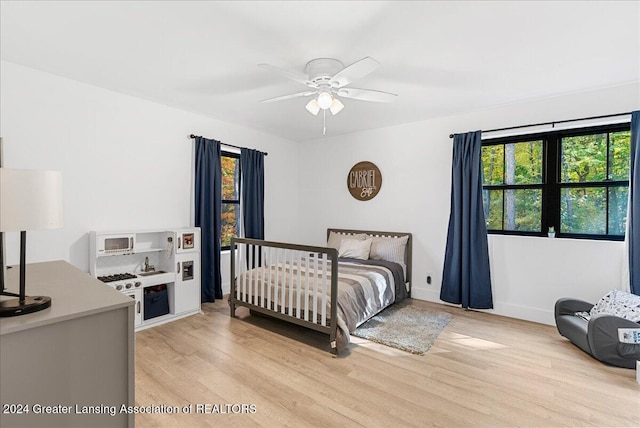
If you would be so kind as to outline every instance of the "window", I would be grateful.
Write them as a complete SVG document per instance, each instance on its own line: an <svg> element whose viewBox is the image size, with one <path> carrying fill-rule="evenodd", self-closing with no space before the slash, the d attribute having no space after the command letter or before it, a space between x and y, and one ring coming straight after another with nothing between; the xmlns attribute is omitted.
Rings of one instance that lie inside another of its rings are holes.
<svg viewBox="0 0 640 428"><path fill-rule="evenodd" d="M493 230L537 232L541 231L542 194L543 188L542 174L543 144L542 139L519 142L488 145L482 148L483 169L484 175L483 200L488 229Z"/></svg>
<svg viewBox="0 0 640 428"><path fill-rule="evenodd" d="M221 250L230 250L231 238L238 236L239 227L240 205L240 169L239 154L227 152L222 152L221 158L222 176L222 199L221 222Z"/></svg>
<svg viewBox="0 0 640 428"><path fill-rule="evenodd" d="M553 226L559 237L623 240L625 235L628 195L630 135L629 124L623 124L496 139L483 142L482 152L483 174L483 202L487 228L490 233L545 236L549 228Z"/></svg>

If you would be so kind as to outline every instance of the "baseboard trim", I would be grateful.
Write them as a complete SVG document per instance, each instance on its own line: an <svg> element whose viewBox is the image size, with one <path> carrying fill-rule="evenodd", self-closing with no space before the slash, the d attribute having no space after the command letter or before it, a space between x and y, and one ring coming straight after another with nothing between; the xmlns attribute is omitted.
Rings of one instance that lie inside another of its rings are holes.
<svg viewBox="0 0 640 428"><path fill-rule="evenodd" d="M480 310L483 312L518 319L549 325L555 325L554 313L553 310L545 310L538 308L496 301L492 310ZM412 298L443 304L450 304L440 300L440 290L430 290L422 288L414 288L412 291Z"/></svg>

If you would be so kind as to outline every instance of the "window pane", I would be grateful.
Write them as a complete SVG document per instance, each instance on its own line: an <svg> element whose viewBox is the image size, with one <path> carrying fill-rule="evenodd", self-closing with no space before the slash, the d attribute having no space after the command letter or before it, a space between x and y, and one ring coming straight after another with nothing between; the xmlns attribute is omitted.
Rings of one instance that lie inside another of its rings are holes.
<svg viewBox="0 0 640 428"><path fill-rule="evenodd" d="M606 188L586 188L564 188L561 192L561 233L567 233L600 234L606 234Z"/></svg>
<svg viewBox="0 0 640 428"><path fill-rule="evenodd" d="M221 156L222 178L222 200L239 200L239 159L237 158L225 156Z"/></svg>
<svg viewBox="0 0 640 428"><path fill-rule="evenodd" d="M611 187L608 189L609 193L609 235L624 235L626 231L627 208L628 202L628 186L622 187Z"/></svg>
<svg viewBox="0 0 640 428"><path fill-rule="evenodd" d="M504 148L505 166L505 174L504 176L505 184L538 184L542 183L542 141L520 142L519 143L505 144Z"/></svg>
<svg viewBox="0 0 640 428"><path fill-rule="evenodd" d="M502 230L503 202L503 190L485 190L483 192L483 196L484 212L486 224L488 230Z"/></svg>
<svg viewBox="0 0 640 428"><path fill-rule="evenodd" d="M488 185L503 184L504 168L504 145L485 146L482 147L482 158L484 185Z"/></svg>
<svg viewBox="0 0 640 428"><path fill-rule="evenodd" d="M606 180L607 158L607 153L606 134L593 134L587 135L562 138L561 145L561 181L565 183L574 182L596 182Z"/></svg>
<svg viewBox="0 0 640 428"><path fill-rule="evenodd" d="M542 189L509 189L505 190L504 207L504 230L519 231L534 231L539 232L541 225L541 211Z"/></svg>
<svg viewBox="0 0 640 428"><path fill-rule="evenodd" d="M610 133L609 159L610 163L609 168L609 179L614 180L627 180L629 177L630 141L630 131L623 132Z"/></svg>
<svg viewBox="0 0 640 428"><path fill-rule="evenodd" d="M237 237L238 230L237 229L237 221L239 213L239 204L235 203L222 203L221 226L221 247L229 247L231 242L231 237Z"/></svg>
<svg viewBox="0 0 640 428"><path fill-rule="evenodd" d="M482 159L483 167L484 185L517 184L538 184L542 183L542 165L543 161L542 154L542 140L534 141L513 143L502 145L484 146L482 149Z"/></svg>

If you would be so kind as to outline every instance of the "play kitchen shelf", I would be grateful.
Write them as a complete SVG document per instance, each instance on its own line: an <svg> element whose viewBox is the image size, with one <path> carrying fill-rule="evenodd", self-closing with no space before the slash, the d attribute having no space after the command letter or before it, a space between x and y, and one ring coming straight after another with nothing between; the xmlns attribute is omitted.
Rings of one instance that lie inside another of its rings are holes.
<svg viewBox="0 0 640 428"><path fill-rule="evenodd" d="M165 229L130 231L90 231L90 273L113 289L131 297L135 302L135 329L140 330L194 314L200 312L201 287L200 282L200 228L169 228Z"/></svg>

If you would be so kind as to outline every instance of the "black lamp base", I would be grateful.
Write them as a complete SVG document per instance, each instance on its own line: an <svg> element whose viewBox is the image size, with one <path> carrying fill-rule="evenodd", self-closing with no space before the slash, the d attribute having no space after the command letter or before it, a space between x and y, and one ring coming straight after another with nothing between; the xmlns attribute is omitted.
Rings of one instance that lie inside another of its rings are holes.
<svg viewBox="0 0 640 428"><path fill-rule="evenodd" d="M22 315L40 311L45 309L51 306L51 298L46 296L38 296L32 297L26 295L24 301L18 298L5 300L0 300L0 317L9 317Z"/></svg>

